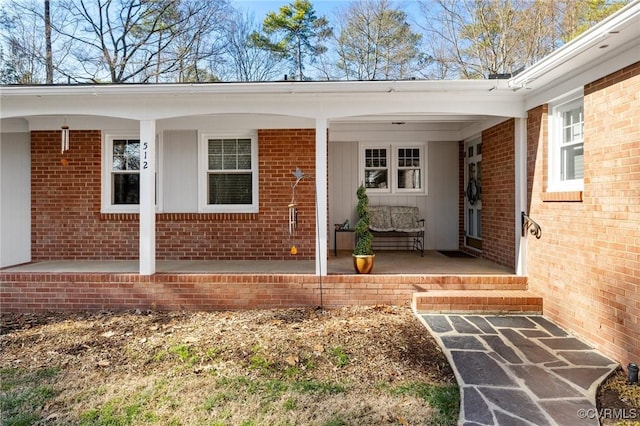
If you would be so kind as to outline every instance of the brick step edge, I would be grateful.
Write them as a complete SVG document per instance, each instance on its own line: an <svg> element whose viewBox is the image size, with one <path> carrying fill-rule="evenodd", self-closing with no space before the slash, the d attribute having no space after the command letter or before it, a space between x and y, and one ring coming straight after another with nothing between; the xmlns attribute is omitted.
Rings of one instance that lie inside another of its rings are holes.
<svg viewBox="0 0 640 426"><path fill-rule="evenodd" d="M417 313L458 313L528 313L543 314L543 299L525 290L434 290L425 292L413 293L412 306Z"/></svg>

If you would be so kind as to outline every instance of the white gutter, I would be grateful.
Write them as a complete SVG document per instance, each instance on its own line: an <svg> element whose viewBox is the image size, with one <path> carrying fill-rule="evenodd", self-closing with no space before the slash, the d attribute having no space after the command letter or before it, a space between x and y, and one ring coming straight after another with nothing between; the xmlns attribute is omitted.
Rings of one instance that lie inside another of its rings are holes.
<svg viewBox="0 0 640 426"><path fill-rule="evenodd" d="M343 93L444 92L457 92L509 90L507 80L403 80L401 81L335 81L313 82L242 82L187 84L132 84L100 85L0 86L0 97L23 96L39 96L90 95L95 96L104 95L143 94L148 95L197 94L281 94L314 93L330 94Z"/></svg>
<svg viewBox="0 0 640 426"><path fill-rule="evenodd" d="M508 83L509 87L515 90L525 88L528 84L545 75L556 70L562 65L595 46L602 44L603 41L610 36L618 33L618 30L632 23L640 17L640 0L635 0L604 20L600 22L580 36L558 49L529 68L510 79Z"/></svg>

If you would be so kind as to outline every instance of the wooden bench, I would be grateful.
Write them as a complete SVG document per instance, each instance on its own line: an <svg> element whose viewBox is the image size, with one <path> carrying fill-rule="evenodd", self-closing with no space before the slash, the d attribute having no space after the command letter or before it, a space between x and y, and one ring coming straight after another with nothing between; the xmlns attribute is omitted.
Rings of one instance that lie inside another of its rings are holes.
<svg viewBox="0 0 640 426"><path fill-rule="evenodd" d="M387 248L417 250L424 257L424 243L425 219L419 219L419 207L407 206L369 206L370 219L370 223L369 227L374 236L374 248Z"/></svg>

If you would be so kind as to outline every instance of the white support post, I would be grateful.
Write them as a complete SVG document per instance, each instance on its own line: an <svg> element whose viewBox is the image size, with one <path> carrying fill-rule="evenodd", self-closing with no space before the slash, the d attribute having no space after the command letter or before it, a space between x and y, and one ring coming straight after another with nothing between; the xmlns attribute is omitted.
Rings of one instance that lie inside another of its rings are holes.
<svg viewBox="0 0 640 426"><path fill-rule="evenodd" d="M316 118L316 167L315 174L316 196L316 214L317 218L316 223L317 228L316 239L316 276L327 276L327 247L328 243L327 238L328 233L327 224L328 201L327 188L327 118Z"/></svg>
<svg viewBox="0 0 640 426"><path fill-rule="evenodd" d="M156 220L155 214L156 210L155 202L156 196L156 185L155 181L156 167L156 163L155 159L156 155L156 125L155 120L144 120L140 122L140 188L139 237L139 271L140 275L154 275L156 271L155 242L156 238L155 228Z"/></svg>
<svg viewBox="0 0 640 426"><path fill-rule="evenodd" d="M516 275L523 276L527 274L527 245L527 238L522 236L522 211L528 213L527 167L527 118L515 118L515 133L514 137L515 145L515 212L516 271Z"/></svg>

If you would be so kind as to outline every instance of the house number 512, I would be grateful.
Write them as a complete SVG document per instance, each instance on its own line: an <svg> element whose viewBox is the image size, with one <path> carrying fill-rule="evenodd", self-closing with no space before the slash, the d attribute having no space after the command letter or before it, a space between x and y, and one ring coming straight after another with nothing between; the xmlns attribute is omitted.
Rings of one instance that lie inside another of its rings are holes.
<svg viewBox="0 0 640 426"><path fill-rule="evenodd" d="M143 144L143 169L148 169L148 160L147 162L148 154L148 144L149 143L145 142Z"/></svg>

